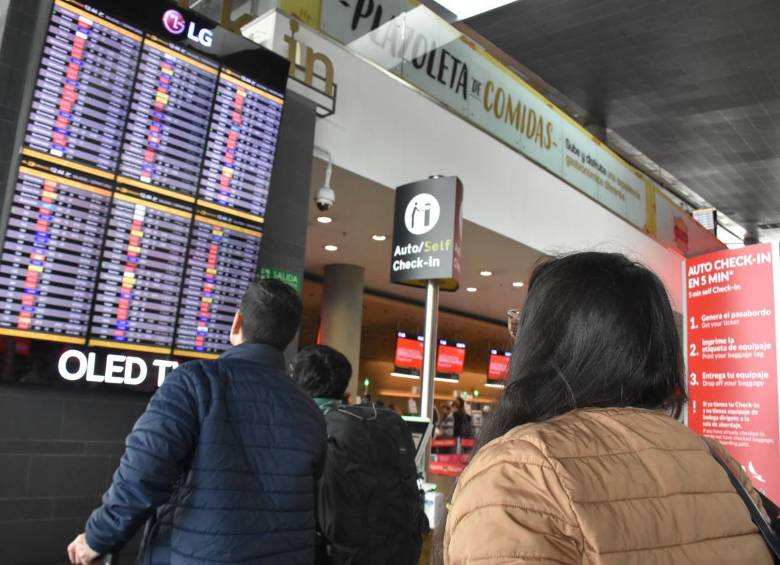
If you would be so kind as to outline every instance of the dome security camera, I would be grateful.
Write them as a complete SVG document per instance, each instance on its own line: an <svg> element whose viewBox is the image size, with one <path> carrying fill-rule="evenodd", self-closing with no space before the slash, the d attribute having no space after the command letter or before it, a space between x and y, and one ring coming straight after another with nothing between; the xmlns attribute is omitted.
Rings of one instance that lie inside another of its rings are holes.
<svg viewBox="0 0 780 565"><path fill-rule="evenodd" d="M328 211L334 205L336 196L334 190L330 186L326 184L317 191L314 201L318 209L323 212Z"/></svg>
<svg viewBox="0 0 780 565"><path fill-rule="evenodd" d="M321 212L325 212L331 209L335 202L336 197L335 192L331 187L332 169L332 161L329 153L328 153L323 150L319 150L327 155L328 160L326 169L324 182L321 188L317 192L314 199L316 206Z"/></svg>

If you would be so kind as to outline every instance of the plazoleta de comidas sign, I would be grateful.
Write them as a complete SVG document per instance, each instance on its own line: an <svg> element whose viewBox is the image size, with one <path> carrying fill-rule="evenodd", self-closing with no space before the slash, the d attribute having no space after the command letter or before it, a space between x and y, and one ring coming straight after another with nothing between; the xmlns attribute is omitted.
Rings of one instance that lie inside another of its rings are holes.
<svg viewBox="0 0 780 565"><path fill-rule="evenodd" d="M424 287L427 280L438 280L442 290L455 291L458 287L458 279L460 272L460 243L462 227L462 212L461 207L463 191L462 183L456 176L432 178L400 186L396 189L393 240L391 262L391 282Z"/></svg>
<svg viewBox="0 0 780 565"><path fill-rule="evenodd" d="M739 249L712 253L688 260L686 264L686 321L688 366L687 379L689 400L688 411L689 426L698 433L714 438L724 444L745 469L754 485L774 500L780 500L780 421L778 415L777 305L779 296L778 249L777 244L760 244Z"/></svg>

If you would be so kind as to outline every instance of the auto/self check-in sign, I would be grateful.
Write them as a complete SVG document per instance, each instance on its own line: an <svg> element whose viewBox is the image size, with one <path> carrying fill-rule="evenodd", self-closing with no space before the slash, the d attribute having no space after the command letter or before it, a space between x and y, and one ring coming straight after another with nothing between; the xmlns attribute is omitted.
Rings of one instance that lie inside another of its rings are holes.
<svg viewBox="0 0 780 565"><path fill-rule="evenodd" d="M439 280L441 290L455 291L458 287L458 279L460 272L460 243L462 227L462 213L461 209L463 190L462 183L456 176L431 178L396 188L393 241L391 263L391 282L415 286L425 286L427 280Z"/></svg>

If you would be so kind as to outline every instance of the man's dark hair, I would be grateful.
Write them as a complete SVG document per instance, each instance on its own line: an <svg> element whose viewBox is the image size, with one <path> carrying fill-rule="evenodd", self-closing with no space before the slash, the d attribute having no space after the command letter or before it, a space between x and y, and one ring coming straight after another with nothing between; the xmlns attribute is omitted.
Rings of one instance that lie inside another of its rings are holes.
<svg viewBox="0 0 780 565"><path fill-rule="evenodd" d="M353 371L349 361L343 354L332 348L324 345L310 345L302 349L296 356L293 366L293 379L309 394L313 397L335 399L341 399L348 385Z"/></svg>
<svg viewBox="0 0 780 565"><path fill-rule="evenodd" d="M301 301L297 293L289 284L273 279L259 279L251 283L247 289L241 301L240 312L243 318L243 334L246 341L265 344L284 350L296 334L299 325L302 309Z"/></svg>

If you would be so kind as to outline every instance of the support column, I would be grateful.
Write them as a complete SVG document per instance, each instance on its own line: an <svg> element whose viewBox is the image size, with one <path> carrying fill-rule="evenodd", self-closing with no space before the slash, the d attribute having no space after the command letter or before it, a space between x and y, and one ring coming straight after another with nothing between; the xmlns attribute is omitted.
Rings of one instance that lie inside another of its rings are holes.
<svg viewBox="0 0 780 565"><path fill-rule="evenodd" d="M310 191L312 156L316 118L316 105L304 97L289 91L286 98L277 144L273 176L268 197L266 221L264 225L262 243L258 259L257 274L261 275L264 269L283 271L297 277L300 285L303 281ZM296 336L284 352L286 365L292 361L298 349L298 336Z"/></svg>
<svg viewBox="0 0 780 565"><path fill-rule="evenodd" d="M330 346L344 354L351 363L353 371L347 390L353 401L358 395L364 282L364 267L345 264L332 264L325 267L323 298L320 331L320 343Z"/></svg>

